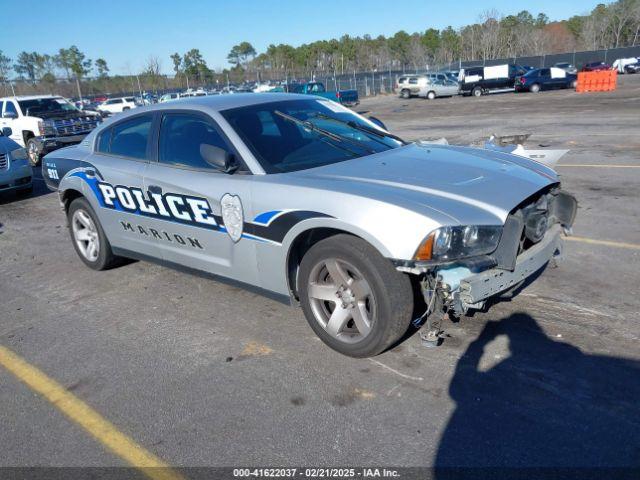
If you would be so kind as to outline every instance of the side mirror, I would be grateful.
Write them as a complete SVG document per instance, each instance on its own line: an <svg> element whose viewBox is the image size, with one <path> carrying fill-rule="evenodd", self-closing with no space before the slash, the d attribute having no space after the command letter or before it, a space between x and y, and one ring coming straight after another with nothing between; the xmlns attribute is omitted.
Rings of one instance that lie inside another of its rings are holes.
<svg viewBox="0 0 640 480"><path fill-rule="evenodd" d="M6 112L3 114L3 118L14 119L15 119L18 117L17 113L13 112Z"/></svg>
<svg viewBox="0 0 640 480"><path fill-rule="evenodd" d="M200 153L203 159L209 164L215 168L220 170L225 173L231 174L237 170L238 166L235 162L233 156L226 151L218 147L207 144L200 144Z"/></svg>
<svg viewBox="0 0 640 480"><path fill-rule="evenodd" d="M384 123L376 117L371 116L367 118L375 124L386 131L388 131L388 130Z"/></svg>
<svg viewBox="0 0 640 480"><path fill-rule="evenodd" d="M12 134L13 133L11 128L9 127L3 127L1 130L1 132L2 136L6 137L10 137Z"/></svg>

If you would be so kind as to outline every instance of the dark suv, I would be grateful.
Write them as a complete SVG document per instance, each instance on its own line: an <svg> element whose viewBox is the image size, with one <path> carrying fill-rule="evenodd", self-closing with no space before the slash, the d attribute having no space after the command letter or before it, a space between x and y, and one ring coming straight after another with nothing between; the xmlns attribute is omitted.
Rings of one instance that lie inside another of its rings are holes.
<svg viewBox="0 0 640 480"><path fill-rule="evenodd" d="M516 77L525 73L525 70L521 66L513 64L506 64L504 65L471 67L465 68L463 78L460 84L460 90L463 95L472 95L477 97L494 91L506 91L514 88L515 81Z"/></svg>

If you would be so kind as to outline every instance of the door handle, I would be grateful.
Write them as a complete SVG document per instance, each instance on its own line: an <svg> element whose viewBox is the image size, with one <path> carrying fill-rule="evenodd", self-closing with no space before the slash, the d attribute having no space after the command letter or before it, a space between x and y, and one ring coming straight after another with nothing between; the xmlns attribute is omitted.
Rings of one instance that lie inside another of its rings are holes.
<svg viewBox="0 0 640 480"><path fill-rule="evenodd" d="M162 189L160 186L154 185L149 185L148 189L151 193L158 194L162 194Z"/></svg>

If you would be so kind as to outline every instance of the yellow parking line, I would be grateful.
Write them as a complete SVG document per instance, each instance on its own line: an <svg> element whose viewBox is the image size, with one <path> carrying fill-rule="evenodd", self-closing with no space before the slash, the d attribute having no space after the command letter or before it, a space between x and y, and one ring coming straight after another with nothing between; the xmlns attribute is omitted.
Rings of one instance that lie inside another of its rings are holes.
<svg viewBox="0 0 640 480"><path fill-rule="evenodd" d="M70 419L83 428L98 441L119 457L139 470L153 480L183 480L182 476L162 460L146 450L126 435L119 431L116 427L85 403L67 391L64 387L30 364L7 348L0 346L0 364L32 390L43 397Z"/></svg>
<svg viewBox="0 0 640 480"><path fill-rule="evenodd" d="M556 167L582 167L605 168L640 168L640 165L632 165L610 164L557 164Z"/></svg>
<svg viewBox="0 0 640 480"><path fill-rule="evenodd" d="M640 244L636 244L603 240L599 240L583 237L569 236L565 238L566 240L585 243L599 245L630 249L640 250Z"/></svg>

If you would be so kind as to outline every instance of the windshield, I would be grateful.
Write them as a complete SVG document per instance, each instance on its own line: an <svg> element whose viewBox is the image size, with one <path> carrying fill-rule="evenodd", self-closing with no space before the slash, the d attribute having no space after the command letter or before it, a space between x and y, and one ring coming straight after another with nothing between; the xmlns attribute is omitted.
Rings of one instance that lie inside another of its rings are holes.
<svg viewBox="0 0 640 480"><path fill-rule="evenodd" d="M273 102L227 110L220 112L243 140L267 173L281 173L302 170L331 164L399 147L403 144L401 140L387 136L372 123L340 105L326 100L300 100ZM353 122L352 126L345 122Z"/></svg>
<svg viewBox="0 0 640 480"><path fill-rule="evenodd" d="M22 100L18 101L20 107L24 115L31 115L37 112L72 111L77 111L78 109L73 105L64 99L62 98L41 98L39 99Z"/></svg>

